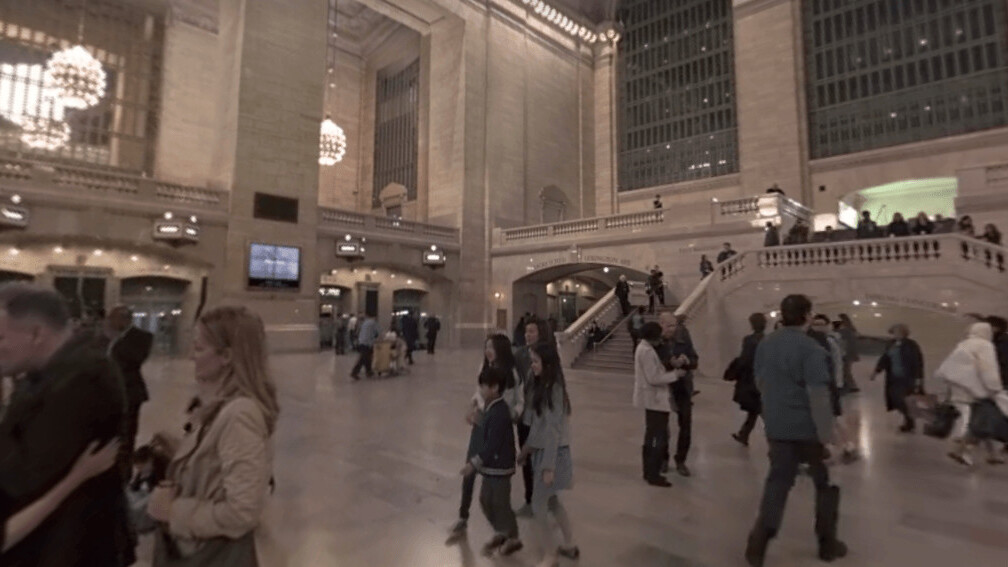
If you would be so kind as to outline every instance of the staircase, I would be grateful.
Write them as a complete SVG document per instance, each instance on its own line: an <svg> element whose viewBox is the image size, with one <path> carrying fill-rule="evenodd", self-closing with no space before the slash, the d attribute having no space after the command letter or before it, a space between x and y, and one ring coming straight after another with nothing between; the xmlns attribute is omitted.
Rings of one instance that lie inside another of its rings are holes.
<svg viewBox="0 0 1008 567"><path fill-rule="evenodd" d="M573 368L598 372L629 375L634 373L634 356L633 343L625 320L620 320L611 336L600 345L596 345L594 349L590 351L586 350L573 362ZM644 314L645 322L658 320L657 314ZM674 308L673 305L666 308Z"/></svg>

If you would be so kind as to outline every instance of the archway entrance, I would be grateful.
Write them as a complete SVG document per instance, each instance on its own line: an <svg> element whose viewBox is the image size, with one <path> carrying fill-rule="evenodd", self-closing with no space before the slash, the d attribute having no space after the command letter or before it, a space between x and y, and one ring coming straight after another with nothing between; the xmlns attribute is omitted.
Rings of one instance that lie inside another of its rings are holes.
<svg viewBox="0 0 1008 567"><path fill-rule="evenodd" d="M614 287L620 275L626 275L631 284L643 286L649 274L632 268L591 263L576 263L554 266L528 274L512 283L512 319L516 321L521 316L527 313L547 318L556 325L557 331L565 329ZM675 304L675 299L666 295L666 304Z"/></svg>

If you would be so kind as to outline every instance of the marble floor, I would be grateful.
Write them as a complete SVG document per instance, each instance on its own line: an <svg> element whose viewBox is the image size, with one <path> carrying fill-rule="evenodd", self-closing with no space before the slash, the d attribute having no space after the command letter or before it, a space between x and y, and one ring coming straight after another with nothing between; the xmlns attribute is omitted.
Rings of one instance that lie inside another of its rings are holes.
<svg viewBox="0 0 1008 567"><path fill-rule="evenodd" d="M535 564L537 546L525 520L519 520L527 548L508 559L486 559L478 551L491 532L475 503L467 541L445 546L446 530L456 518L464 453L469 433L462 414L473 389L479 350L441 350L433 357L420 353L410 376L353 383L348 376L353 358L326 353L274 356L283 412L276 436L275 472L277 487L264 520L262 565L301 567L443 567ZM727 383L699 378L694 418L694 442L689 461L695 476L687 479L672 475L672 489L649 488L639 477L643 413L631 407L632 377L569 371L569 375L576 487L566 494L584 566L681 567L743 566L744 537L753 518L767 465L765 442L758 430L748 450L728 437L742 420ZM945 567L965 561L970 566L1004 565L1008 552L1008 467L982 465L968 472L946 459L944 443L919 435L896 434L897 419L882 411L881 384L862 378L864 390L849 402L863 412L864 461L834 469L834 478L842 487L841 534L853 551L837 565ZM145 368L153 400L142 411L140 441L160 429L178 430L184 405L193 391L191 362L161 358ZM802 477L793 490L782 533L770 549L767 565L789 567L817 566L812 528L812 486ZM521 479L514 478L513 502L520 503ZM149 542L144 542L140 556L149 555ZM866 362L858 374L866 377Z"/></svg>

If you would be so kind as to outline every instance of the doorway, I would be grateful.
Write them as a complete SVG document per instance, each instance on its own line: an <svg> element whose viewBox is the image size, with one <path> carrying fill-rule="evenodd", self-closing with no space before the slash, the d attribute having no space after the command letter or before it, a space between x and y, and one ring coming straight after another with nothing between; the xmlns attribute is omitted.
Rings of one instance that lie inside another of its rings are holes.
<svg viewBox="0 0 1008 567"><path fill-rule="evenodd" d="M71 317L79 320L83 319L92 320L103 318L106 309L105 300L106 277L99 275L92 276L80 275L59 275L54 277L53 283L55 290L67 300L70 309Z"/></svg>
<svg viewBox="0 0 1008 567"><path fill-rule="evenodd" d="M181 351L178 342L178 329L184 321L182 307L190 282L175 278L156 276L140 276L142 277L124 278L121 282L120 297L121 303L130 307L133 312L133 325L154 335L152 353L171 356Z"/></svg>

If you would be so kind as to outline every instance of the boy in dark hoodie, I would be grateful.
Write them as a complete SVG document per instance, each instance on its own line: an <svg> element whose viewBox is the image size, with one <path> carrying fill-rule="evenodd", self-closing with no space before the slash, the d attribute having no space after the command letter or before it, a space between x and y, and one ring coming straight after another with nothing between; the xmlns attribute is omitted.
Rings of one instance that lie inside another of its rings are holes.
<svg viewBox="0 0 1008 567"><path fill-rule="evenodd" d="M482 549L484 556L492 556L495 551L504 556L510 555L524 547L518 537L518 528L515 515L510 503L511 487L511 477L515 472L516 459L514 429L510 411L501 396L508 378L503 369L488 366L484 368L479 377L480 392L486 402L482 450L468 462L461 472L464 477L479 472L483 477L479 501L484 514L495 531L495 535Z"/></svg>

